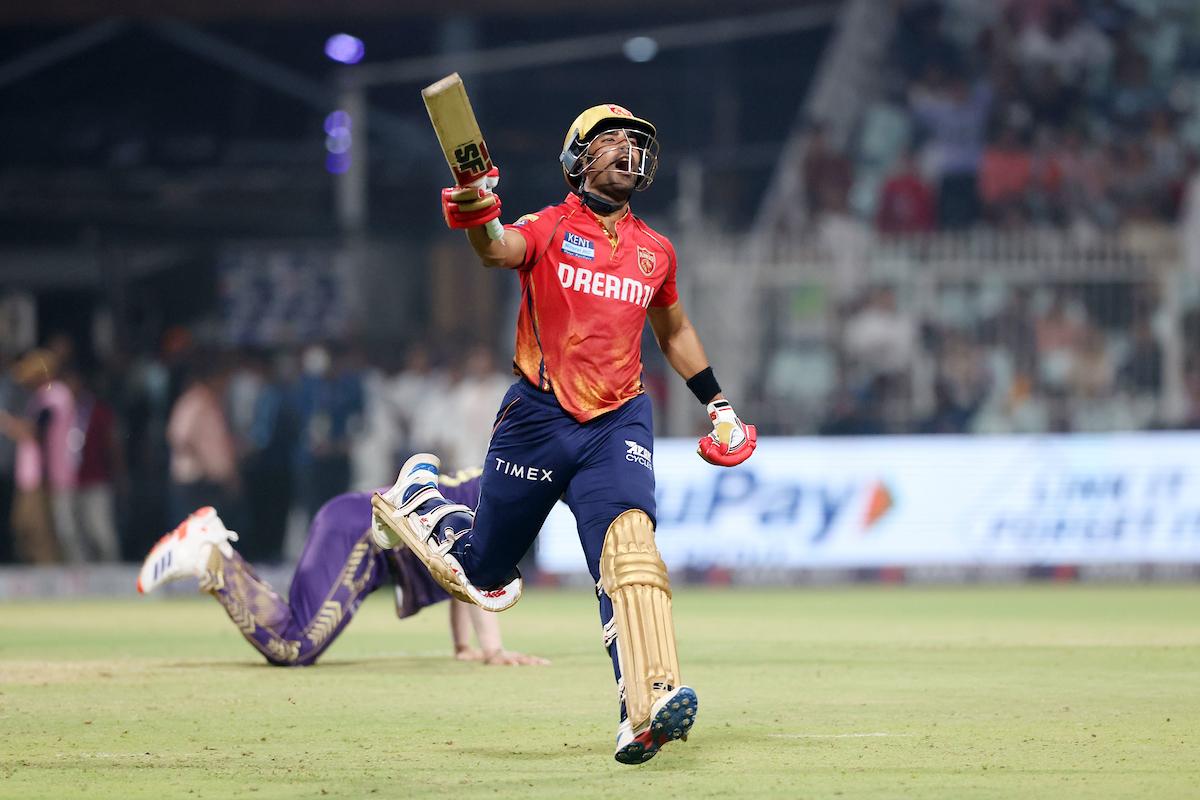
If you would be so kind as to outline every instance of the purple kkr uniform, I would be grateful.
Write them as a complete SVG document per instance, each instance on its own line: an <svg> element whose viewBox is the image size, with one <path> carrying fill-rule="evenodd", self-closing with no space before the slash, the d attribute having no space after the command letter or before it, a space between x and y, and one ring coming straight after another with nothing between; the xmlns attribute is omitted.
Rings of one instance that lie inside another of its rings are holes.
<svg viewBox="0 0 1200 800"><path fill-rule="evenodd" d="M371 538L371 493L350 493L337 496L323 505L312 521L307 541L294 574L286 602L235 552L231 558L210 562L209 573L201 578L201 588L214 594L247 640L275 666L302 666L312 664L345 628L367 595L388 583L395 587L397 613L402 619L449 597L435 582L422 564L405 547L381 551ZM449 500L473 508L479 503L479 468L442 477L441 491Z"/></svg>

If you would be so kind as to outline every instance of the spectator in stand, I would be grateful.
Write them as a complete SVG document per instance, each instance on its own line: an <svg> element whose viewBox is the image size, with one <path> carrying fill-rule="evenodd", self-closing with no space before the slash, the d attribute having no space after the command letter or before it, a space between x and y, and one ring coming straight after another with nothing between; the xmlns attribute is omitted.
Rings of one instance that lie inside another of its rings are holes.
<svg viewBox="0 0 1200 800"><path fill-rule="evenodd" d="M841 342L842 352L851 366L852 376L860 386L875 378L904 379L917 356L917 320L910 314L900 311L894 290L889 287L878 287L870 292L862 308L847 319Z"/></svg>
<svg viewBox="0 0 1200 800"><path fill-rule="evenodd" d="M825 436L877 435L887 433L879 401L883 393L878 391L873 391L876 387L870 384L858 392L852 391L843 381L829 402L827 417L818 425L818 434Z"/></svg>
<svg viewBox="0 0 1200 800"><path fill-rule="evenodd" d="M1151 222L1161 218L1169 204L1170 192L1169 186L1154 170L1147 148L1139 138L1131 138L1115 149L1112 194L1123 222Z"/></svg>
<svg viewBox="0 0 1200 800"><path fill-rule="evenodd" d="M1042 65L1031 72L1023 82L1023 90L1024 100L1034 123L1059 128L1071 123L1080 115L1082 96L1079 87L1066 82L1052 66Z"/></svg>
<svg viewBox="0 0 1200 800"><path fill-rule="evenodd" d="M470 350L466 357L462 376L450 389L446 397L446 418L455 421L447 430L448 438L446 451L449 465L454 469L464 469L481 463L486 455L494 424L495 409L499 408L511 383L511 378L495 369L495 357L485 346L477 345Z"/></svg>
<svg viewBox="0 0 1200 800"><path fill-rule="evenodd" d="M808 206L814 218L826 213L843 214L847 212L849 192L853 183L853 167L849 159L829 143L827 126L821 122L815 122L810 127L804 163L805 189Z"/></svg>
<svg viewBox="0 0 1200 800"><path fill-rule="evenodd" d="M221 508L223 514L235 507L241 486L237 468L236 450L232 434L222 404L228 380L227 370L211 355L197 352L182 377L185 388L173 406L168 420L166 437L170 452L170 492L169 505L172 518L183 519L196 509L206 506Z"/></svg>
<svg viewBox="0 0 1200 800"><path fill-rule="evenodd" d="M940 3L929 0L901 0L897 21L894 51L896 59L909 80L916 79L925 74L931 66L945 71L959 66L961 60L955 46L942 32L944 12Z"/></svg>
<svg viewBox="0 0 1200 800"><path fill-rule="evenodd" d="M916 118L929 135L928 147L938 179L938 218L941 226L950 229L961 229L971 226L978 218L977 178L986 127L992 105L992 92L987 82L978 82L972 87L961 74L954 74L944 81L937 80L914 88L910 95L910 106Z"/></svg>
<svg viewBox="0 0 1200 800"><path fill-rule="evenodd" d="M70 443L75 420L73 399L67 386L60 381L58 358L50 350L38 349L25 354L13 367L13 379L29 393L25 412L20 418L6 413L0 417L0 432L16 443L15 466L16 489L12 523L18 561L37 564L55 563L61 556L74 563L82 562L84 557L74 522L75 465Z"/></svg>
<svg viewBox="0 0 1200 800"><path fill-rule="evenodd" d="M1006 14L1012 18L1018 30L1023 30L1029 27L1043 28L1049 24L1050 17L1054 10L1064 5L1067 0L1002 0Z"/></svg>
<svg viewBox="0 0 1200 800"><path fill-rule="evenodd" d="M0 563L8 563L14 559L14 553L11 523L15 483L14 467L15 463L15 441L10 435L6 435L10 419L19 414L23 404L20 389L9 369L8 360L4 352L0 349Z"/></svg>
<svg viewBox="0 0 1200 800"><path fill-rule="evenodd" d="M1068 386L1071 394L1078 398L1099 399L1111 396L1115 381L1116 370L1109 350L1104 332L1096 326L1086 325L1077 345L1075 354L1072 360Z"/></svg>
<svg viewBox="0 0 1200 800"><path fill-rule="evenodd" d="M305 349L302 358L302 375L295 390L293 403L300 432L300 442L296 450L295 466L300 503L311 521L323 504L331 498L348 490L352 479L350 453L353 437L361 422L363 403L361 382L357 373L334 364L333 352L325 346L313 345Z"/></svg>
<svg viewBox="0 0 1200 800"><path fill-rule="evenodd" d="M981 343L998 350L1007 363L1013 381L1022 380L1029 382L1035 377L1037 369L1037 342L1034 331L1033 316L1031 308L1033 298L1031 290L1025 287L1009 290L1003 304L994 315L982 322L981 329Z"/></svg>
<svg viewBox="0 0 1200 800"><path fill-rule="evenodd" d="M1135 321L1133 328L1133 339L1119 372L1119 380L1123 388L1135 394L1157 394L1162 388L1162 350L1154 333L1150 317L1147 313L1140 313Z"/></svg>
<svg viewBox="0 0 1200 800"><path fill-rule="evenodd" d="M1042 22L1023 26L1013 46L1012 57L1025 71L1038 72L1048 67L1063 85L1080 86L1088 75L1106 72L1113 57L1113 47L1102 31L1083 15L1078 2L1061 2L1050 8Z"/></svg>
<svg viewBox="0 0 1200 800"><path fill-rule="evenodd" d="M442 397L448 388L446 377L440 370L434 368L432 357L427 349L418 343L412 343L406 355L404 369L388 384L388 397L400 427L399 452L435 452L444 449L442 443L434 439L440 427L435 421L442 414L437 404L428 402L428 397Z"/></svg>
<svg viewBox="0 0 1200 800"><path fill-rule="evenodd" d="M1185 371L1184 384L1186 393L1184 419L1182 427L1187 429L1200 430L1200 358L1196 353L1192 353Z"/></svg>
<svg viewBox="0 0 1200 800"><path fill-rule="evenodd" d="M370 491L377 487L381 475L390 475L399 468L398 458L400 435L400 420L390 396L391 385L398 374L398 359L385 347L374 353L361 373L363 402L362 422L352 445L353 482L351 487L353 491Z"/></svg>
<svg viewBox="0 0 1200 800"><path fill-rule="evenodd" d="M977 345L964 335L951 332L944 339L938 363L938 373L935 383L935 408L931 416L919 425L920 431L926 433L968 433L972 421L987 400L991 386L985 358Z"/></svg>
<svg viewBox="0 0 1200 800"><path fill-rule="evenodd" d="M1162 199L1159 211L1162 218L1176 221L1179 214L1180 200L1188 173L1187 153L1177 133L1172 114L1166 109L1158 109L1150 115L1148 135L1144 141L1149 160L1149 168L1156 184L1161 187Z"/></svg>
<svg viewBox="0 0 1200 800"><path fill-rule="evenodd" d="M1061 151L1056 130L1043 125L1036 131L1031 160L1031 184L1030 191L1026 198L1026 204L1034 220L1043 223L1061 224L1065 218L1065 206L1063 184L1063 168L1059 161Z"/></svg>
<svg viewBox="0 0 1200 800"><path fill-rule="evenodd" d="M96 392L96 378L87 379L79 371L70 371L66 381L75 398L76 430L82 433L82 445L79 451L75 518L83 541L93 559L110 562L120 560L121 550L116 525L116 487L123 485L125 475L123 453L118 440L116 419L112 407Z"/></svg>
<svg viewBox="0 0 1200 800"><path fill-rule="evenodd" d="M1013 207L1022 207L1032 184L1032 156L1028 148L1021 143L1019 131L1011 126L1004 126L983 153L979 173L979 194L985 218L994 223L1001 222Z"/></svg>
<svg viewBox="0 0 1200 800"><path fill-rule="evenodd" d="M928 232L934 228L936 221L936 200L933 192L918 171L915 152L911 149L904 152L895 171L883 185L877 210L876 225L879 231L886 234L907 234Z"/></svg>
<svg viewBox="0 0 1200 800"><path fill-rule="evenodd" d="M1111 196L1112 169L1106 149L1089 142L1078 127L1070 126L1064 130L1061 144L1053 157L1061 176L1061 202L1066 225L1075 228L1086 227L1106 229L1116 226L1117 210Z"/></svg>
<svg viewBox="0 0 1200 800"><path fill-rule="evenodd" d="M1164 105L1165 97L1151 82L1149 60L1127 39L1118 52L1116 63L1116 77L1110 90L1107 94L1108 104L1107 113L1123 133L1143 133L1151 114Z"/></svg>
<svg viewBox="0 0 1200 800"><path fill-rule="evenodd" d="M278 511L290 507L292 484L292 446L295 432L282 390L272 373L267 353L250 351L243 354L227 393L231 425L239 460L239 473L246 495L254 501L246 504L244 515L250 535L245 536L241 546L248 557L261 561L271 562L280 560L286 529L286 516Z"/></svg>
<svg viewBox="0 0 1200 800"><path fill-rule="evenodd" d="M1082 314L1075 306L1069 306L1064 296L1060 294L1054 297L1046 313L1035 322L1035 331L1040 384L1053 391L1066 390L1074 370L1074 358L1084 332Z"/></svg>

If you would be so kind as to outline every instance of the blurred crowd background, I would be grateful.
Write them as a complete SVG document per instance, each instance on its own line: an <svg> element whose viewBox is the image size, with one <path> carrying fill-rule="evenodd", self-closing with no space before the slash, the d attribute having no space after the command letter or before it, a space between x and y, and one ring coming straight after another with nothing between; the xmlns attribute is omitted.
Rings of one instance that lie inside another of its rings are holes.
<svg viewBox="0 0 1200 800"><path fill-rule="evenodd" d="M442 230L436 196L447 175L417 91L448 70L461 69L498 165L507 219L558 201L566 191L555 159L568 121L593 102L618 101L658 123L664 161L655 185L634 207L677 242L682 296L739 411L766 436L1031 433L1200 428L1200 6L1181 0L849 0L840 3L751 1L740 23L721 8L663 1L633 14L581 14L568 3L462 4L450 15L355 1L335 13L314 2L289 19L271 2L228 7L172 0L170 17L97 18L84 4L15 4L0 12L0 40L11 59L0 68L0 119L7 143L0 157L0 560L42 563L140 559L155 539L198 505L216 504L254 561L294 558L309 517L332 494L381 486L411 451L434 449L452 469L479 463L508 374L517 282L476 268L459 237ZM707 421L646 336L646 376L660 435L694 435ZM513 47L512 67L472 70L471 52ZM586 36L589 44L542 52L536 43Z"/></svg>

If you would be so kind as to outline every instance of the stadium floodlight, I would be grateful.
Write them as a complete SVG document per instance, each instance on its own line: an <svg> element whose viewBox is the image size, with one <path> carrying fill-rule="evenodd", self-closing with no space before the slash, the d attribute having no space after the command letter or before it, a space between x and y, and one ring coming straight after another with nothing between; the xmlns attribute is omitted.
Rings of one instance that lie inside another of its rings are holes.
<svg viewBox="0 0 1200 800"><path fill-rule="evenodd" d="M325 45L325 53L330 59L344 64L358 64L365 55L365 45L359 38L345 33L339 33L329 37Z"/></svg>
<svg viewBox="0 0 1200 800"><path fill-rule="evenodd" d="M659 47L657 40L647 36L636 36L628 39L623 46L624 55L631 61L638 63L650 62L657 54Z"/></svg>

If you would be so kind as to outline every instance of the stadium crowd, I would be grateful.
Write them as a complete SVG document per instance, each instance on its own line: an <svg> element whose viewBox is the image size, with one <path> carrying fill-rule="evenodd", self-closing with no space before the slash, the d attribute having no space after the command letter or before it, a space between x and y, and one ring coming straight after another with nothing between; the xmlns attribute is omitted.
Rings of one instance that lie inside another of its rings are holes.
<svg viewBox="0 0 1200 800"><path fill-rule="evenodd" d="M156 538L198 506L215 505L232 529L248 532L239 547L251 560L270 562L296 555L309 520L328 498L350 490L369 490L389 481L404 458L416 450L436 450L450 469L474 466L485 451L494 413L511 381L491 351L479 346L439 357L415 347L399 360L386 352L370 359L359 348L317 344L293 350L211 350L194 346L184 329L168 330L160 352L134 357L114 356L98 367L91 358L77 358L75 343L63 334L7 363L0 356L0 560L42 564L140 559Z"/></svg>
<svg viewBox="0 0 1200 800"><path fill-rule="evenodd" d="M807 389L782 379L771 404L788 432L804 432L814 416L825 433L1090 431L1195 426L1200 417L1200 143L1200 16L1194 3L1169 0L900 0L882 91L841 138L821 119L811 123L802 171L808 231L833 257L829 332L822 346L829 362ZM980 242L1009 242L1014 263L1038 264L1038 274L985 274L953 278L922 294L920 272L932 274L921 249L932 237L961 247L964 263ZM1091 276L1076 267L1116 240L1133 252L1146 243L1178 248L1177 279L1164 279L1160 264L1119 275ZM868 257L911 266L884 285L868 279ZM1166 386L1169 342L1182 343L1181 390ZM797 359L785 337L765 372ZM1081 257L1030 256L1046 240ZM1184 398L1172 408L1163 399L1169 390ZM789 410L807 401L808 415Z"/></svg>
<svg viewBox="0 0 1200 800"><path fill-rule="evenodd" d="M965 229L982 223L1003 230L1047 225L1075 231L1107 230L1132 221L1175 221L1180 213L1187 176L1195 168L1200 136L1200 28L1194 4L1167 0L1006 0L988 4L967 0L902 0L890 52L890 69L882 98L866 112L855 145L846 152L830 143L823 123L813 124L805 169L806 204L819 215L852 212L871 219L880 232L893 234Z"/></svg>

